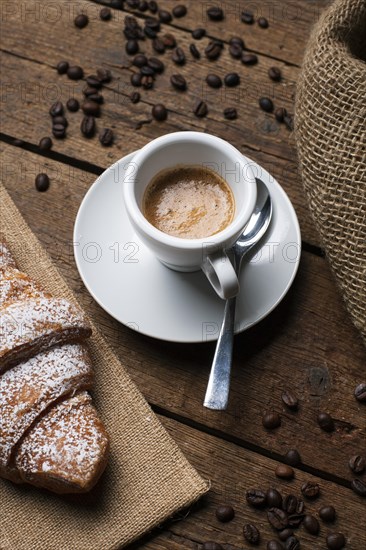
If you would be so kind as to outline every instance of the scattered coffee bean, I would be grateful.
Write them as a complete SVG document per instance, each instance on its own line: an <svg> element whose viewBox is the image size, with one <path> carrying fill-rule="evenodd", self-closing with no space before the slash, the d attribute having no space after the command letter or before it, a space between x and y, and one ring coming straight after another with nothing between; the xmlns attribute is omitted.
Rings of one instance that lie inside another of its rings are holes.
<svg viewBox="0 0 366 550"><path fill-rule="evenodd" d="M318 484L319 483L309 481L309 482L304 483L301 487L301 491L304 497L305 497L309 499L314 499L318 497L320 492L320 488Z"/></svg>
<svg viewBox="0 0 366 550"><path fill-rule="evenodd" d="M155 72L150 66L146 65L142 67L141 66L140 73L144 76L154 76Z"/></svg>
<svg viewBox="0 0 366 550"><path fill-rule="evenodd" d="M111 19L112 13L110 9L111 8L105 7L100 10L99 15L100 19L104 21L107 21Z"/></svg>
<svg viewBox="0 0 366 550"><path fill-rule="evenodd" d="M219 75L213 74L209 74L208 76L207 74L206 81L207 85L213 88L220 88L222 85L222 80Z"/></svg>
<svg viewBox="0 0 366 550"><path fill-rule="evenodd" d="M100 89L102 87L102 83L99 78L95 75L88 75L90 76L86 77L86 81L88 85L89 86L96 89Z"/></svg>
<svg viewBox="0 0 366 550"><path fill-rule="evenodd" d="M154 51L160 54L163 54L165 51L165 46L163 42L160 38L155 38L152 44Z"/></svg>
<svg viewBox="0 0 366 550"><path fill-rule="evenodd" d="M266 503L269 507L274 508L281 508L282 506L283 499L281 494L277 489L273 488L269 488L267 491L266 496Z"/></svg>
<svg viewBox="0 0 366 550"><path fill-rule="evenodd" d="M83 89L83 95L86 97L88 97L97 93L98 93L98 90L95 88L91 87L87 85Z"/></svg>
<svg viewBox="0 0 366 550"><path fill-rule="evenodd" d="M175 48L172 55L172 59L175 64L180 65L184 65L186 60L185 54L182 48L178 47L176 48Z"/></svg>
<svg viewBox="0 0 366 550"><path fill-rule="evenodd" d="M159 59L154 57L150 57L147 64L152 70L153 68L154 73L156 73L160 74L164 71L165 67L164 63Z"/></svg>
<svg viewBox="0 0 366 550"><path fill-rule="evenodd" d="M148 62L148 58L143 54L137 54L132 61L132 64L140 68L147 64Z"/></svg>
<svg viewBox="0 0 366 550"><path fill-rule="evenodd" d="M334 421L333 420L329 413L324 412L320 412L317 417L317 420L318 424L323 431L329 432L329 433L334 431L335 427Z"/></svg>
<svg viewBox="0 0 366 550"><path fill-rule="evenodd" d="M279 508L273 507L274 508L270 508L267 512L267 517L269 522L274 529L278 530L282 530L286 528L288 524L288 516L286 512Z"/></svg>
<svg viewBox="0 0 366 550"><path fill-rule="evenodd" d="M326 523L330 523L335 521L336 516L336 512L334 507L329 505L328 505L321 507L319 510L319 515L322 520Z"/></svg>
<svg viewBox="0 0 366 550"><path fill-rule="evenodd" d="M65 74L67 71L69 67L69 63L66 61L60 61L57 65L56 67L58 74Z"/></svg>
<svg viewBox="0 0 366 550"><path fill-rule="evenodd" d="M136 91L131 93L130 98L132 103L135 104L139 102L141 98L141 96L139 92Z"/></svg>
<svg viewBox="0 0 366 550"><path fill-rule="evenodd" d="M336 533L330 533L326 538L326 543L329 550L340 550L345 546L346 542L345 538L343 534L338 532L334 532Z"/></svg>
<svg viewBox="0 0 366 550"><path fill-rule="evenodd" d="M228 87L232 87L236 86L240 84L240 77L238 73L232 72L234 73L229 73L225 76L224 81L225 85Z"/></svg>
<svg viewBox="0 0 366 550"><path fill-rule="evenodd" d="M150 17L145 20L145 26L147 26L158 32L160 31L160 27L161 25L159 20L155 18Z"/></svg>
<svg viewBox="0 0 366 550"><path fill-rule="evenodd" d="M294 534L292 529L288 528L286 528L278 533L278 537L279 537L281 541L285 541Z"/></svg>
<svg viewBox="0 0 366 550"><path fill-rule="evenodd" d="M306 531L313 535L317 535L319 533L320 527L318 520L312 515L308 514L306 514L303 521L304 529L305 527Z"/></svg>
<svg viewBox="0 0 366 550"><path fill-rule="evenodd" d="M124 5L124 0L111 0L110 2L110 6L113 8L118 9L123 9Z"/></svg>
<svg viewBox="0 0 366 550"><path fill-rule="evenodd" d="M361 383L355 388L354 393L354 395L356 399L360 402L366 402L366 383Z"/></svg>
<svg viewBox="0 0 366 550"><path fill-rule="evenodd" d="M83 78L84 73L82 68L79 66L72 66L67 69L67 76L72 80L79 80L82 78Z"/></svg>
<svg viewBox="0 0 366 550"><path fill-rule="evenodd" d="M62 124L52 125L52 132L53 136L57 139L63 139L65 136L66 135L66 131L65 126L61 125Z"/></svg>
<svg viewBox="0 0 366 550"><path fill-rule="evenodd" d="M354 492L358 495L362 497L366 497L366 483L363 481L359 479L353 479L351 482L351 487Z"/></svg>
<svg viewBox="0 0 366 550"><path fill-rule="evenodd" d="M258 62L258 58L256 54L245 52L242 54L241 61L244 65L253 65L257 63Z"/></svg>
<svg viewBox="0 0 366 550"><path fill-rule="evenodd" d="M103 68L99 68L96 72L97 72L97 77L101 83L109 83L112 79L112 74L110 70L108 69Z"/></svg>
<svg viewBox="0 0 366 550"><path fill-rule="evenodd" d="M132 9L137 9L139 6L139 0L127 0L127 5Z"/></svg>
<svg viewBox="0 0 366 550"><path fill-rule="evenodd" d="M262 420L262 424L264 428L271 430L276 428L280 426L281 424L281 418L279 414L275 412L267 412L263 415Z"/></svg>
<svg viewBox="0 0 366 550"><path fill-rule="evenodd" d="M285 543L285 550L300 550L300 544L299 540L294 536L292 536L288 538Z"/></svg>
<svg viewBox="0 0 366 550"><path fill-rule="evenodd" d="M215 41L211 41L207 46L204 51L206 56L209 60L216 60L220 56L222 51L222 47L219 43Z"/></svg>
<svg viewBox="0 0 366 550"><path fill-rule="evenodd" d="M199 51L195 45L196 44L190 44L189 48L190 50L191 55L196 59L200 59L201 55Z"/></svg>
<svg viewBox="0 0 366 550"><path fill-rule="evenodd" d="M98 116L100 115L100 105L97 103L88 99L82 104L81 108L86 115Z"/></svg>
<svg viewBox="0 0 366 550"><path fill-rule="evenodd" d="M170 12L166 10L159 10L158 13L159 19L164 23L170 23L172 20L172 16Z"/></svg>
<svg viewBox="0 0 366 550"><path fill-rule="evenodd" d="M293 131L294 127L294 123L293 116L289 114L286 114L284 117L284 122L287 128L291 131Z"/></svg>
<svg viewBox="0 0 366 550"><path fill-rule="evenodd" d="M293 449L292 449L288 451L284 457L286 463L290 465L291 466L297 466L301 463L301 459L300 455L297 450Z"/></svg>
<svg viewBox="0 0 366 550"><path fill-rule="evenodd" d="M277 121L281 123L284 122L284 119L287 114L286 108L280 107L276 109L274 114Z"/></svg>
<svg viewBox="0 0 366 550"><path fill-rule="evenodd" d="M214 542L208 541L210 542L205 542L202 547L202 550L224 550L221 544Z"/></svg>
<svg viewBox="0 0 366 550"><path fill-rule="evenodd" d="M58 101L54 103L49 110L49 114L53 117L63 115L64 109L63 105L61 101Z"/></svg>
<svg viewBox="0 0 366 550"><path fill-rule="evenodd" d="M174 17L179 18L184 17L187 13L187 9L185 5L178 5L174 7L172 11Z"/></svg>
<svg viewBox="0 0 366 550"><path fill-rule="evenodd" d="M245 47L244 41L239 37L235 36L231 38L229 42L230 45L235 45L239 47L243 50Z"/></svg>
<svg viewBox="0 0 366 550"><path fill-rule="evenodd" d="M140 0L138 5L138 9L140 12L144 12L148 10L148 2L145 0Z"/></svg>
<svg viewBox="0 0 366 550"><path fill-rule="evenodd" d="M208 112L208 108L206 102L205 102L202 100L198 100L195 105L193 111L193 112L197 117L202 118L206 116Z"/></svg>
<svg viewBox="0 0 366 550"><path fill-rule="evenodd" d="M39 145L40 150L45 151L50 150L52 147L53 143L51 138L49 137L45 137L40 140Z"/></svg>
<svg viewBox="0 0 366 550"><path fill-rule="evenodd" d="M298 409L299 403L297 396L290 392L286 390L284 390L281 395L281 398L283 403L288 409L292 410L296 410Z"/></svg>
<svg viewBox="0 0 366 550"><path fill-rule="evenodd" d="M208 18L213 21L220 21L224 19L224 14L223 10L219 7L211 7L209 8L208 8L206 13L207 13Z"/></svg>
<svg viewBox="0 0 366 550"><path fill-rule="evenodd" d="M276 540L270 540L267 544L267 550L284 550L284 548L282 544Z"/></svg>
<svg viewBox="0 0 366 550"><path fill-rule="evenodd" d="M150 75L143 75L141 80L141 84L144 89L152 89L154 85L154 77Z"/></svg>
<svg viewBox="0 0 366 550"><path fill-rule="evenodd" d="M305 508L305 504L303 500L298 500L296 511L297 514L301 514L303 513Z"/></svg>
<svg viewBox="0 0 366 550"><path fill-rule="evenodd" d="M152 109L152 116L158 121L162 121L166 120L168 114L167 110L163 104L156 104L158 105L154 105Z"/></svg>
<svg viewBox="0 0 366 550"><path fill-rule="evenodd" d="M304 514L299 514L295 513L288 516L288 526L292 528L298 528L303 521L305 516Z"/></svg>
<svg viewBox="0 0 366 550"><path fill-rule="evenodd" d="M157 32L153 29L147 26L145 26L144 29L144 33L147 37L151 39L155 39L157 36Z"/></svg>
<svg viewBox="0 0 366 550"><path fill-rule="evenodd" d="M87 26L89 19L87 15L83 14L79 14L74 20L74 24L77 28L81 29Z"/></svg>
<svg viewBox="0 0 366 550"><path fill-rule="evenodd" d="M237 111L236 109L232 107L229 107L224 109L224 115L225 119L229 120L233 120L237 119Z"/></svg>
<svg viewBox="0 0 366 550"><path fill-rule="evenodd" d="M99 136L99 140L102 145L107 147L112 145L114 140L114 135L113 130L112 130L108 128L104 128L100 133Z"/></svg>
<svg viewBox="0 0 366 550"><path fill-rule="evenodd" d="M276 67L271 67L268 71L268 75L271 80L276 81L280 81L282 77L282 74L280 69Z"/></svg>
<svg viewBox="0 0 366 550"><path fill-rule="evenodd" d="M259 99L259 105L263 111L268 112L272 112L274 107L273 103L271 99L266 97L263 97Z"/></svg>
<svg viewBox="0 0 366 550"><path fill-rule="evenodd" d="M243 527L243 535L246 541L253 545L258 545L260 540L260 534L258 530L255 525L251 524L245 524Z"/></svg>
<svg viewBox="0 0 366 550"><path fill-rule="evenodd" d="M68 122L66 118L64 116L60 115L59 116L53 117L52 125L57 125L59 124L65 127L65 129L68 125Z"/></svg>
<svg viewBox="0 0 366 550"><path fill-rule="evenodd" d="M241 21L246 24L253 24L254 22L254 16L252 12L248 11L242 11L241 16Z"/></svg>
<svg viewBox="0 0 366 550"><path fill-rule="evenodd" d="M154 0L152 0L148 2L148 8L151 13L156 13L158 10L158 6L156 1Z"/></svg>
<svg viewBox="0 0 366 550"><path fill-rule="evenodd" d="M240 59L242 56L243 52L241 47L237 44L231 44L229 47L229 52L232 58L233 57L235 59Z"/></svg>
<svg viewBox="0 0 366 550"><path fill-rule="evenodd" d="M352 471L356 474L362 474L365 469L365 459L360 455L355 455L350 458L349 462L349 466Z"/></svg>
<svg viewBox="0 0 366 550"><path fill-rule="evenodd" d="M161 39L165 47L169 49L172 49L176 47L176 41L175 37L171 34L166 34L162 36Z"/></svg>
<svg viewBox="0 0 366 550"><path fill-rule="evenodd" d="M79 101L75 98L71 98L67 101L66 105L67 109L71 112L76 112L79 110L80 104L79 106Z"/></svg>
<svg viewBox="0 0 366 550"><path fill-rule="evenodd" d="M226 505L222 505L217 507L216 512L216 516L219 521L223 523L226 523L230 521L234 518L235 514L234 508L232 506Z"/></svg>
<svg viewBox="0 0 366 550"><path fill-rule="evenodd" d="M294 476L294 471L292 467L288 465L284 464L278 464L275 470L275 475L280 478L286 479L288 480L293 478Z"/></svg>
<svg viewBox="0 0 366 550"><path fill-rule="evenodd" d="M96 93L90 94L88 97L89 100L100 104L104 103L104 96L97 92Z"/></svg>
<svg viewBox="0 0 366 550"><path fill-rule="evenodd" d="M181 91L185 91L187 87L186 79L181 75L179 74L174 74L170 77L170 81L173 87L178 90Z"/></svg>
<svg viewBox="0 0 366 550"><path fill-rule="evenodd" d="M198 28L192 31L192 37L197 40L199 40L203 38L206 34L206 30L203 28Z"/></svg>
<svg viewBox="0 0 366 550"><path fill-rule="evenodd" d="M292 494L289 494L284 498L282 507L284 511L286 511L289 515L291 514L295 514L295 513L297 509L298 500L296 496Z"/></svg>
<svg viewBox="0 0 366 550"><path fill-rule="evenodd" d="M48 190L50 183L50 181L48 175L44 173L41 173L36 176L35 181L35 186L38 192L44 192Z"/></svg>
<svg viewBox="0 0 366 550"><path fill-rule="evenodd" d="M142 76L140 73L135 73L131 75L130 81L132 86L137 87L141 86Z"/></svg>
<svg viewBox="0 0 366 550"><path fill-rule="evenodd" d="M264 17L260 17L257 22L259 26L259 27L264 28L262 29L268 28L269 24L267 19Z"/></svg>
<svg viewBox="0 0 366 550"><path fill-rule="evenodd" d="M138 41L134 39L131 39L127 41L125 47L126 53L129 55L136 55L139 50L139 46Z"/></svg>
<svg viewBox="0 0 366 550"><path fill-rule="evenodd" d="M266 493L260 489L251 489L247 491L246 492L246 500L248 504L254 507L261 507L265 505L266 503Z"/></svg>
<svg viewBox="0 0 366 550"><path fill-rule="evenodd" d="M81 123L80 130L84 137L89 138L93 137L95 134L96 129L95 120L93 116L84 116L82 121Z"/></svg>

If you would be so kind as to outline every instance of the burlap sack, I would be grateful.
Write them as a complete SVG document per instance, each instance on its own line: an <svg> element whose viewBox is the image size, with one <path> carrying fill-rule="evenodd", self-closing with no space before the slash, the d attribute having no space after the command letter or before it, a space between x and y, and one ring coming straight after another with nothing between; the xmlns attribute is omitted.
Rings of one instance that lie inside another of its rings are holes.
<svg viewBox="0 0 366 550"><path fill-rule="evenodd" d="M325 12L312 32L306 51L297 88L295 126L295 133L304 187L308 198L311 211L319 231L331 266L355 325L359 329L366 345L366 62L366 0L336 0Z"/></svg>

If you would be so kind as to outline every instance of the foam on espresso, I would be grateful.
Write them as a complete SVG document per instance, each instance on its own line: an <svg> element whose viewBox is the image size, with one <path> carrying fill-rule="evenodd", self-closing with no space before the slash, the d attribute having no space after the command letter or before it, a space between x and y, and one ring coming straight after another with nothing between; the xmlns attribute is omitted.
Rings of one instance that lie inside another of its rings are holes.
<svg viewBox="0 0 366 550"><path fill-rule="evenodd" d="M225 180L219 175L209 168L197 165L179 165L159 172L150 182L144 194L143 201L143 214L150 223L163 232L180 238L191 239L208 237L221 231L232 222L235 210L235 204L232 192Z"/></svg>

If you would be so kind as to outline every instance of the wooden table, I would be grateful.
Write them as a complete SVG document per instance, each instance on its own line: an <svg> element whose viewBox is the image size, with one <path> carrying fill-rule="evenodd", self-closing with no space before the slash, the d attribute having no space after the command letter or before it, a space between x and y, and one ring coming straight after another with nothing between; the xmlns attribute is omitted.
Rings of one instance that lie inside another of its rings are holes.
<svg viewBox="0 0 366 550"><path fill-rule="evenodd" d="M167 70L157 78L154 90L143 91L139 104L130 103L132 62L124 51L123 18L132 12L140 20L147 15L129 9L115 10L109 22L99 20L100 3L89 1L51 3L41 0L2 3L2 180L20 210L84 306L93 317L161 421L200 474L212 480L212 489L201 502L133 546L151 550L200 549L203 541L214 540L223 544L226 550L249 548L242 535L243 523L254 522L262 536L261 549L275 536L263 513L246 505L244 492L251 487L279 487L284 494L300 494L300 486L309 479L319 482L322 496L315 503L307 503L307 509L316 513L322 503L334 504L339 517L333 526L322 525L318 539L300 529L301 548L312 549L325 548L325 537L330 529L342 531L347 539L347 549L362 550L366 545L364 500L350 490L351 473L347 462L352 455L365 453L365 406L357 402L352 394L356 385L365 379L365 349L343 306L308 210L299 177L293 135L285 126L258 108L258 96L273 96L275 106L282 106L292 113L295 86L309 30L328 1L284 0L276 3L250 2L251 7L269 19L269 29L240 23L241 2L221 2L227 17L221 22L205 21L206 2L186 1L188 15L161 26L163 32L172 32L188 56L184 67L174 66L169 52L162 56ZM223 137L272 173L284 188L295 207L302 229L303 249L299 271L291 290L279 306L261 323L236 337L230 402L227 412L213 412L201 407L215 344L182 345L162 342L143 336L117 323L94 302L80 281L71 250L73 224L80 202L97 175L117 159L165 133L189 129L212 133ZM61 58L83 67L87 76L101 66L111 69L114 80L103 89L105 100L98 126L114 128L115 142L111 148L102 147L97 138L86 140L80 133L81 112L68 114L67 140L55 140L51 152L39 151L39 139L52 133L48 107L59 98L65 102L70 96L81 97L85 81L71 81L54 70ZM193 59L187 48L193 41L202 53L210 38L194 41L190 31L204 25L209 36L225 41L225 50L217 62ZM258 54L258 64L250 68L229 57L227 43L233 35L243 36L247 49ZM290 448L298 449L303 460L291 482L276 479L274 469ZM241 74L241 86L235 90L210 90L203 82L209 71L223 75L235 69ZM232 503L237 516L230 524L220 524L214 516L218 503ZM273 409L281 414L282 426L271 433L261 426L262 413ZM287 411L280 400L283 389L294 391L300 399L299 412ZM330 412L337 427L332 434L321 431L316 421L318 411ZM191 114L194 101L206 94L209 107L208 117L200 119ZM151 105L164 102L169 111L167 122L161 123L151 120ZM174 92L169 82L170 74L181 72L189 83L185 93ZM39 171L50 174L51 188L43 195L35 190L34 180ZM89 26L81 30L75 27L72 20L83 8L90 16ZM270 66L278 66L284 74L281 83L274 83L266 75ZM238 111L238 120L225 121L222 108L235 105ZM151 41L144 42L142 50L151 54ZM176 2L161 0L161 4L170 10Z"/></svg>

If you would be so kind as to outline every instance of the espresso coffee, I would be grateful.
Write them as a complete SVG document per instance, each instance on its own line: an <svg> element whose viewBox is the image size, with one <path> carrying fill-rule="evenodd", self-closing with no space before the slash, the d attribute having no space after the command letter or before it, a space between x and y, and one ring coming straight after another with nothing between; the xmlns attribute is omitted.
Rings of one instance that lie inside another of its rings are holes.
<svg viewBox="0 0 366 550"><path fill-rule="evenodd" d="M144 194L142 211L145 217L151 224L161 231L170 235L186 239L197 239L211 236L225 229L233 220L235 209L235 204L232 192L226 181L214 171L204 166L196 165L179 165L159 172L150 182Z"/></svg>

